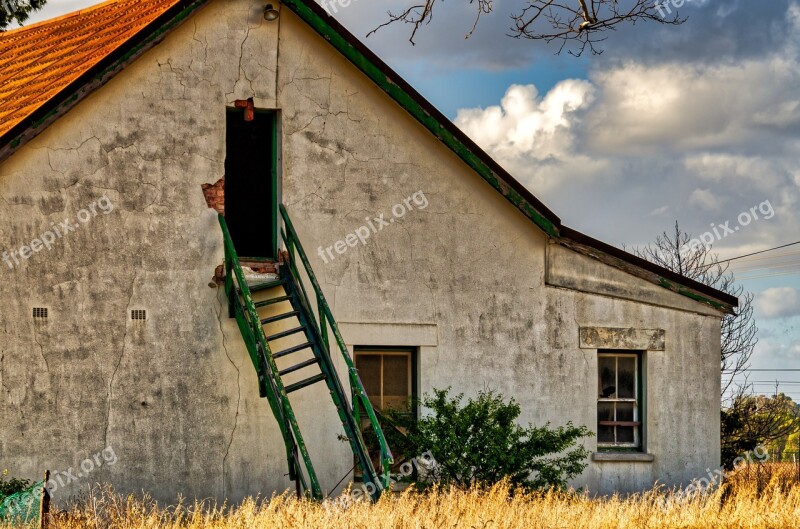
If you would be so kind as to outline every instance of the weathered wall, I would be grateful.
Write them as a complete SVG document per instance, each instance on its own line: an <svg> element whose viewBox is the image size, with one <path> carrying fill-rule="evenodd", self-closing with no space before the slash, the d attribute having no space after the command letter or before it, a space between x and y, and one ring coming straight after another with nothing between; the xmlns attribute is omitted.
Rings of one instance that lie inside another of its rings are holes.
<svg viewBox="0 0 800 529"><path fill-rule="evenodd" d="M653 463L593 462L577 483L597 491L642 489L656 480L672 484L699 476L718 462L719 318L697 306L695 312L670 308L684 300L657 286L648 304L544 285L548 243L543 234L287 9L276 24L263 21L261 0L214 1L159 45L0 166L0 237L7 250L18 248L105 194L114 206L12 270L2 263L0 327L0 460L3 466L32 477L43 469L65 470L105 447L113 447L118 463L96 470L62 494L94 481L110 481L123 490L145 489L168 501L178 495L238 498L287 488L282 442L266 403L258 398L256 378L234 322L227 318L224 294L208 284L223 255L215 212L208 208L200 185L216 183L224 172L225 106L253 96L257 107L281 109L283 197L339 321L361 341L350 345L419 345L421 390L450 386L471 395L487 385L519 400L527 421L595 425L596 354L578 347L579 326L658 328L666 330L666 350L647 353L648 451L654 455ZM313 388L294 399L324 487L331 487L353 466L347 447L335 438L341 429L325 392ZM381 214L392 217L392 207L421 190L426 200L366 241L329 260L316 254ZM606 272L598 263L574 266L578 281ZM33 306L50 307L48 323L33 323ZM129 311L147 308L148 322L130 322ZM630 288L650 289L650 285L630 276Z"/></svg>

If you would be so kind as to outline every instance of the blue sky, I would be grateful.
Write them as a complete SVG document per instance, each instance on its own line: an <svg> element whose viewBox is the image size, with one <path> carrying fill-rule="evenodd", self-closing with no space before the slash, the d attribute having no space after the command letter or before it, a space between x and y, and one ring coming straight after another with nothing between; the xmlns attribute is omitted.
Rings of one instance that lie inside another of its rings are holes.
<svg viewBox="0 0 800 529"><path fill-rule="evenodd" d="M686 231L699 235L726 223L733 231L713 245L724 259L800 240L800 0L698 0L688 1L681 12L689 20L679 27L644 24L621 28L610 36L600 56L555 55L551 45L508 38L509 15L525 3L521 0L495 0L493 13L483 17L471 39L463 38L472 25L474 9L467 0L441 2L433 22L421 29L413 46L408 42L410 28L395 24L365 39L366 34L386 19L386 12L411 4L405 0L351 0L349 7L339 9L335 16L555 211L566 224L618 246L644 244L678 221ZM736 262L734 268L746 289L755 295L760 341L752 361L753 368L800 368L800 245ZM56 16L95 3L90 0L52 0L32 21ZM753 373L750 380L800 381L800 374ZM754 209L773 212L740 226L739 216ZM800 389L782 388L800 401ZM761 383L755 390L769 392L769 386Z"/></svg>

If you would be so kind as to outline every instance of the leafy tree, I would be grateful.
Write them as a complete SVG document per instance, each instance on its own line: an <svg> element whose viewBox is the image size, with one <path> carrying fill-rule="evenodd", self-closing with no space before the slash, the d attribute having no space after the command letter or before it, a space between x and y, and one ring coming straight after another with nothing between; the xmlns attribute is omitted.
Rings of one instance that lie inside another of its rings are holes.
<svg viewBox="0 0 800 529"><path fill-rule="evenodd" d="M553 429L548 426L523 428L516 423L522 409L512 398L506 403L501 395L491 391L480 392L477 397L463 402L463 393L451 398L448 390L434 390L434 396L425 396L421 404L431 412L415 421L408 413L385 412L390 426L386 431L393 449L409 460L430 451L436 463L426 478L435 482L466 487L476 484L481 485L493 484L507 478L514 485L531 489L535 488L566 487L567 481L584 470L588 451L582 446L576 446L577 441L592 434L587 428L568 425Z"/></svg>
<svg viewBox="0 0 800 529"><path fill-rule="evenodd" d="M0 0L0 31L4 30L13 23L21 24L30 17L31 12L41 9L46 4L47 0Z"/></svg>
<svg viewBox="0 0 800 529"><path fill-rule="evenodd" d="M510 37L545 41L559 46L558 54L566 47L571 55L580 56L587 48L595 55L603 52L597 45L607 38L610 31L616 30L619 25L627 23L650 22L673 25L682 24L686 19L680 17L667 0L526 0L527 5L517 12L511 14ZM413 27L409 41L413 42L418 30L432 20L435 7L440 3L436 0L422 0L398 13L388 12L389 20L376 28L370 34L385 26L397 22L409 24ZM468 0L477 9L473 26L465 37L469 38L476 28L481 17L494 11L494 0Z"/></svg>
<svg viewBox="0 0 800 529"><path fill-rule="evenodd" d="M732 405L722 410L722 458L724 466L731 468L736 457L753 450L760 445L766 446L770 454L780 458L784 449L791 449L789 441L800 429L800 422L795 403L787 396L781 393L771 397L746 395L741 395L736 398Z"/></svg>
<svg viewBox="0 0 800 529"><path fill-rule="evenodd" d="M792 460L792 458L800 458L800 428L787 437L782 456L783 460Z"/></svg>

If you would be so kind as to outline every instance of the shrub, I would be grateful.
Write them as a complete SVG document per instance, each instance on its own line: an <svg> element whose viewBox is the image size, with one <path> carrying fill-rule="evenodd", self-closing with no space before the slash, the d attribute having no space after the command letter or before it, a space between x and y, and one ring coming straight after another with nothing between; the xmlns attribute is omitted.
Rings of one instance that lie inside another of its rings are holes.
<svg viewBox="0 0 800 529"><path fill-rule="evenodd" d="M565 488L568 480L582 472L589 452L582 446L576 445L577 441L592 434L586 427L574 427L571 422L557 428L551 428L549 423L540 427L529 425L526 429L516 423L522 408L512 399L505 403L502 396L492 391L484 391L462 405L463 393L451 398L448 390L434 390L434 396L426 396L420 403L432 412L416 421L409 413L386 412L385 418L389 423L386 430L393 448L402 458L411 459L429 451L436 462L427 479L440 483L464 487L495 484L506 478L512 485L528 489Z"/></svg>
<svg viewBox="0 0 800 529"><path fill-rule="evenodd" d="M0 472L0 501L1 501L8 496L21 492L27 489L31 486L31 482L29 480L13 478L8 478L8 471L7 469Z"/></svg>

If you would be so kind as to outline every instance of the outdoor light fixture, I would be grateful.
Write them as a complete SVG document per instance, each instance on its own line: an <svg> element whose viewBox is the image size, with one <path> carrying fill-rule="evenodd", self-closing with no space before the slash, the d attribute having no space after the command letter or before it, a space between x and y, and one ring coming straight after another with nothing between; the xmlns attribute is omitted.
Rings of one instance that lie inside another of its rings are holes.
<svg viewBox="0 0 800 529"><path fill-rule="evenodd" d="M268 21L273 21L279 18L280 12L274 8L273 4L267 4L264 11L264 19Z"/></svg>

